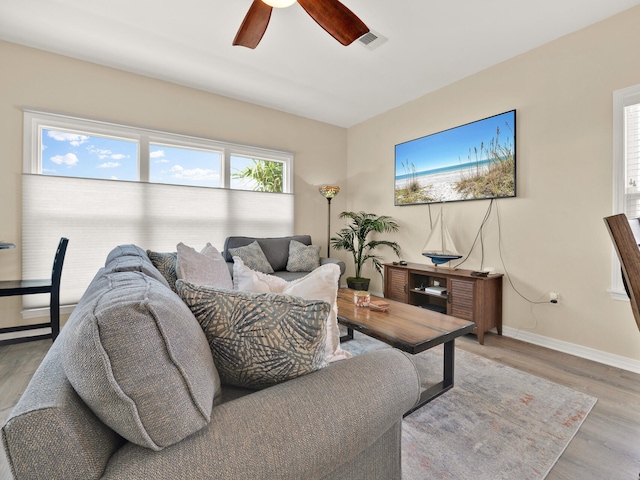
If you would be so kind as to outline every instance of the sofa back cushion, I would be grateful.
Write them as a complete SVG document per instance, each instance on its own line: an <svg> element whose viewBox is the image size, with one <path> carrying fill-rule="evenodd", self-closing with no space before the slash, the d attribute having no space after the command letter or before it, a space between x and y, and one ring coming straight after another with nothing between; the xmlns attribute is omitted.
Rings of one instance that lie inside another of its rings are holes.
<svg viewBox="0 0 640 480"><path fill-rule="evenodd" d="M65 326L66 335L62 336L62 362L65 373L76 392L101 420L129 441L154 450L160 450L179 441L203 427L209 422L215 394L220 391L219 380L204 333L186 305L164 284L142 271L112 271L111 265L118 260L113 258L94 279Z"/></svg>
<svg viewBox="0 0 640 480"><path fill-rule="evenodd" d="M227 238L224 247L224 257L227 262L233 262L232 256L229 251L230 248L234 248L246 246L255 241L257 241L274 271L285 271L289 256L289 245L291 240L295 240L305 245L311 245L311 237L308 235L291 236L274 238L263 238L232 236Z"/></svg>
<svg viewBox="0 0 640 480"><path fill-rule="evenodd" d="M130 245L123 245L113 250L109 255L105 264L106 271L111 272L141 272L150 277L155 279L167 287L171 287L168 282L161 272L157 269L153 263L143 250L136 246ZM122 256L113 254L119 251L123 252ZM131 250L125 247L135 248L137 250ZM136 254L131 253L135 251Z"/></svg>

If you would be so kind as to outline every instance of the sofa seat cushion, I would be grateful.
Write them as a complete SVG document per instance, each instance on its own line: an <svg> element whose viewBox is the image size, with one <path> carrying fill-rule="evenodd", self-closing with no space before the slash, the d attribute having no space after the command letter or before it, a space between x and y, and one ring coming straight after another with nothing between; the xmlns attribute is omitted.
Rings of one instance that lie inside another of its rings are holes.
<svg viewBox="0 0 640 480"><path fill-rule="evenodd" d="M155 450L160 450L181 440L208 424L215 396L220 390L219 378L205 337L193 314L177 295L159 281L141 272L132 271L108 272L108 266L95 277L65 326L65 335L61 335L63 368L73 388L94 413L108 426L133 443Z"/></svg>
<svg viewBox="0 0 640 480"><path fill-rule="evenodd" d="M315 300L305 300L295 296L268 293L260 294L224 290L193 284L179 280L176 284L178 292L197 318L205 332L223 384L260 389L301 376L326 366L325 357L326 319L331 307L326 302Z"/></svg>

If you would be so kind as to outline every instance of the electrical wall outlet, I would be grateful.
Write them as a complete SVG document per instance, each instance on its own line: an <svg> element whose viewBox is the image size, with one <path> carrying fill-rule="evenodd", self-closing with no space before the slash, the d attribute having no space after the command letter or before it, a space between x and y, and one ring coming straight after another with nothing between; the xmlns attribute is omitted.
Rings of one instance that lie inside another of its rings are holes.
<svg viewBox="0 0 640 480"><path fill-rule="evenodd" d="M549 299L550 303L554 303L555 304L559 303L559 293L551 291L550 293L549 291Z"/></svg>
<svg viewBox="0 0 640 480"><path fill-rule="evenodd" d="M433 284L433 286L440 286L440 282L438 281L434 281Z"/></svg>

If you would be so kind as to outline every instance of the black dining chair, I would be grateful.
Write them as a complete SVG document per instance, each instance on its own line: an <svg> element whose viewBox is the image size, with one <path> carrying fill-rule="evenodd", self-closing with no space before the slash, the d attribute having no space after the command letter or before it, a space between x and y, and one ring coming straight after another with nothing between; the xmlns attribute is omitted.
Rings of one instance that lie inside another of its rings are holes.
<svg viewBox="0 0 640 480"><path fill-rule="evenodd" d="M4 345L28 341L51 338L54 342L60 331L60 285L63 265L68 243L68 239L63 237L60 241L55 255L53 264L52 275L50 279L19 280L12 280L0 281L0 297L35 294L50 293L50 323L46 323L0 328L0 333L4 333L24 331L48 327L51 326L51 333L4 340L0 340L0 345Z"/></svg>

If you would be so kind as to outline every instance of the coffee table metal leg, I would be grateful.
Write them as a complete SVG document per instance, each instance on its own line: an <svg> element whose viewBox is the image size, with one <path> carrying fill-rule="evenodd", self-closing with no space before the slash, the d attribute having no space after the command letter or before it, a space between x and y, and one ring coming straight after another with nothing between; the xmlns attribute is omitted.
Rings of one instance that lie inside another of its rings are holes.
<svg viewBox="0 0 640 480"><path fill-rule="evenodd" d="M340 337L340 342L344 342L346 341L353 340L354 338L354 332L352 328L348 327L347 328L347 334Z"/></svg>
<svg viewBox="0 0 640 480"><path fill-rule="evenodd" d="M444 346L443 369L443 381L436 384L424 390L421 394L420 399L417 405L403 415L405 417L423 406L427 403L441 395L453 387L454 382L455 338L443 344Z"/></svg>

